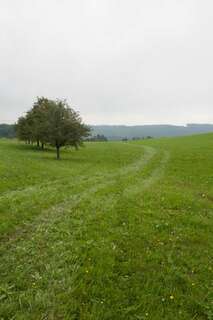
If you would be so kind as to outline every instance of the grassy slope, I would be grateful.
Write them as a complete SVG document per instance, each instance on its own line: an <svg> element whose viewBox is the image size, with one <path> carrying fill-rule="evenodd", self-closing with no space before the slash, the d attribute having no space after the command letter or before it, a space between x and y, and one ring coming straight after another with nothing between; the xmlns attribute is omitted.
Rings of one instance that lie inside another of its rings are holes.
<svg viewBox="0 0 213 320"><path fill-rule="evenodd" d="M213 319L212 289L212 265L213 241L212 224L213 194L213 134L199 136L156 140L131 143L91 143L78 152L63 151L63 161L55 162L53 151L38 152L29 147L5 140L0 142L0 176L1 180L0 189L0 319L159 319Z"/></svg>

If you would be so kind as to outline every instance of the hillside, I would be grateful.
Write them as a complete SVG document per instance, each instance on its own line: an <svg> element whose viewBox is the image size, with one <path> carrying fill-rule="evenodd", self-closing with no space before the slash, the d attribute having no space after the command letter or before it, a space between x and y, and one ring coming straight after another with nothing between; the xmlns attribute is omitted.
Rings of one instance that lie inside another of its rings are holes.
<svg viewBox="0 0 213 320"><path fill-rule="evenodd" d="M110 125L92 126L93 131L93 135L102 134L110 140L120 140L125 137L131 139L135 137L139 138L148 137L146 136L159 137L182 136L186 135L199 134L204 133L213 132L213 124L187 124L186 126L164 125L150 125L130 126L114 125L116 126Z"/></svg>
<svg viewBox="0 0 213 320"><path fill-rule="evenodd" d="M35 148L13 140L1 139L0 144L0 194L0 319L41 319L124 320L129 319L174 320L211 320L213 315L212 294L213 219L213 133L186 137L156 139L128 142L89 143L77 152L69 149L63 149L61 162L54 160L54 150L39 151Z"/></svg>

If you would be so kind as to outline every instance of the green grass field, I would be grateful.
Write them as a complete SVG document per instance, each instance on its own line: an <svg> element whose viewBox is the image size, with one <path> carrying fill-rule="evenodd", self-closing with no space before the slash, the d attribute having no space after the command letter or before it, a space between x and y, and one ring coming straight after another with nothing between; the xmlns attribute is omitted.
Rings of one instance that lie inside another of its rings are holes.
<svg viewBox="0 0 213 320"><path fill-rule="evenodd" d="M128 319L177 320L213 319L213 193L213 134L196 136L129 142L88 143L78 152L67 149L62 151L62 161L56 161L54 150L40 151L15 141L0 140L0 315L0 319L32 319L111 320Z"/></svg>

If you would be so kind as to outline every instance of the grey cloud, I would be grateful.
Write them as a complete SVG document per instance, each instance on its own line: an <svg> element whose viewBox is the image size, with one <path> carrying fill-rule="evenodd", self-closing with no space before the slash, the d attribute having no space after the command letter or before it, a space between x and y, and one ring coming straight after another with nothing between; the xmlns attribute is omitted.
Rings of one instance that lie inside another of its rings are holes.
<svg viewBox="0 0 213 320"><path fill-rule="evenodd" d="M0 0L0 38L1 42L0 59L0 122L12 122L31 106L36 96L43 95L52 98L65 98L80 111L85 121L92 124L114 123L125 124L164 123L213 122L213 60L213 21L211 17L213 6L211 0L132 0L81 0L77 1L71 0L24 0L20 1Z"/></svg>

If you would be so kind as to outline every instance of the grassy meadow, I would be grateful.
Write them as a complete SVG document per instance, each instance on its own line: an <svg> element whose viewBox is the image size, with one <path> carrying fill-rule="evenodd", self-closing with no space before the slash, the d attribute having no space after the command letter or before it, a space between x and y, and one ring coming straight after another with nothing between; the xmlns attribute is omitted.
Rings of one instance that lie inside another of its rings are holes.
<svg viewBox="0 0 213 320"><path fill-rule="evenodd" d="M77 152L70 149L63 149L61 161L55 161L55 150L39 151L34 147L19 143L15 140L0 140L0 319L52 320L56 319L75 320L142 320L146 319L157 320L213 320L213 134L206 135L127 142L86 143L84 147Z"/></svg>

